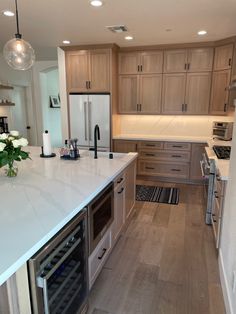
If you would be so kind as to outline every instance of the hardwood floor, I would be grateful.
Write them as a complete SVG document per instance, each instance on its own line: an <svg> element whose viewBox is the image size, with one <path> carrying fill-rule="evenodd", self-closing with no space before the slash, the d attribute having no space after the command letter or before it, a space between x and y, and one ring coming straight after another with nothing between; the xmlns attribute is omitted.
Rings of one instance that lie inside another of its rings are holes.
<svg viewBox="0 0 236 314"><path fill-rule="evenodd" d="M136 202L135 211L130 224L119 240L92 289L90 296L89 314L215 314L224 314L225 312L219 277L217 258L212 232L212 228L204 224L204 204L202 187L182 184L174 184L138 181L139 184L166 186L175 186L180 188L180 201L178 205L173 205L143 202Z"/></svg>

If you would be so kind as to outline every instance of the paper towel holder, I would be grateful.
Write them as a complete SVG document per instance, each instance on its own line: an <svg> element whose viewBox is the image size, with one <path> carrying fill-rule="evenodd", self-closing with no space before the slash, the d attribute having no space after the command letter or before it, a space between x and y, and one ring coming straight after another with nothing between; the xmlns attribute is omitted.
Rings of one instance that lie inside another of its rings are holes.
<svg viewBox="0 0 236 314"><path fill-rule="evenodd" d="M41 158L51 158L57 156L55 155L57 154L53 153L50 155L44 155L43 150L43 146L41 146L42 153L40 155Z"/></svg>

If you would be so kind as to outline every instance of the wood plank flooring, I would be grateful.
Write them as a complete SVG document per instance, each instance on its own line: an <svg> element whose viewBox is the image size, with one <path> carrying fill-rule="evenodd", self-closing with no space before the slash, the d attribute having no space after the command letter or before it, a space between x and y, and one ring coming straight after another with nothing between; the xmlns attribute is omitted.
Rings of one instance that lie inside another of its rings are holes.
<svg viewBox="0 0 236 314"><path fill-rule="evenodd" d="M173 205L144 202L136 202L134 215L128 228L121 236L106 264L91 290L89 304L89 314L224 314L225 312L219 277L217 258L212 232L212 228L204 224L204 212L205 206L203 198L203 186L138 181L139 184L179 187L180 191L180 201L178 205Z"/></svg>

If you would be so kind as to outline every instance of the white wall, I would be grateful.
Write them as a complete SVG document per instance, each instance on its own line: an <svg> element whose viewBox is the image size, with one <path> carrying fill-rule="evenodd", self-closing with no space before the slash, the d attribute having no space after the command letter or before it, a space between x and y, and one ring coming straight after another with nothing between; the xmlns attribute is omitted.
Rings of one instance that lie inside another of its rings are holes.
<svg viewBox="0 0 236 314"><path fill-rule="evenodd" d="M233 121L234 117L214 116L170 116L132 115L120 115L121 135L156 135L179 136L186 136L207 137L211 136L212 128L212 121Z"/></svg>
<svg viewBox="0 0 236 314"><path fill-rule="evenodd" d="M233 293L232 287L233 283L233 271L236 271L236 162L236 128L234 128L234 132L232 144L232 149L230 163L230 171L229 169L230 176L227 187L225 202L224 212L223 217L223 224L220 250L219 259L221 274L221 280L223 288L225 300L226 301L227 313L236 314L236 291Z"/></svg>
<svg viewBox="0 0 236 314"><path fill-rule="evenodd" d="M53 69L46 72L40 73L40 78L42 98L42 104L43 126L43 130L48 130L50 134L51 138L51 142L53 147L58 147L62 146L61 123L61 108L51 108L49 99L50 95L55 95L56 97L59 93L59 76L58 69Z"/></svg>

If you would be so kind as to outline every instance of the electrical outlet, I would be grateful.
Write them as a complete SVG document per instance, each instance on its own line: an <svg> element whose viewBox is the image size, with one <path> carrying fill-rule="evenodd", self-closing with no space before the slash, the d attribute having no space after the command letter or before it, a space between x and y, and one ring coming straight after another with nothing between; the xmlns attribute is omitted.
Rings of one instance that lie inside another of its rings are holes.
<svg viewBox="0 0 236 314"><path fill-rule="evenodd" d="M234 270L233 273L233 279L232 288L234 294L236 291L236 270Z"/></svg>

